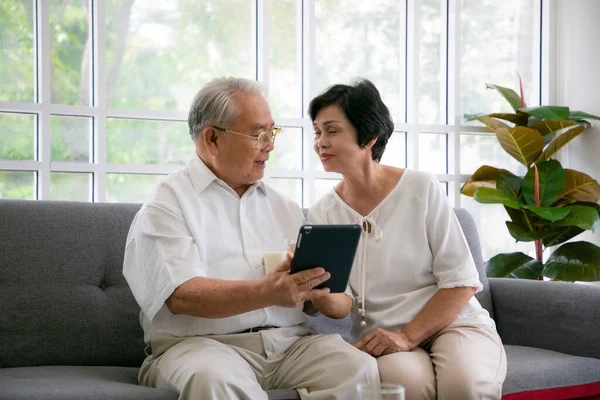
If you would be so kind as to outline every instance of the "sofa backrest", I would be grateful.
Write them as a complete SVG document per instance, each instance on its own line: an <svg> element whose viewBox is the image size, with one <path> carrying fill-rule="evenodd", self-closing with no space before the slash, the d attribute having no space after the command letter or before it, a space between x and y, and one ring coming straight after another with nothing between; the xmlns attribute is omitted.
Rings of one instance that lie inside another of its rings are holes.
<svg viewBox="0 0 600 400"><path fill-rule="evenodd" d="M39 365L102 365L139 366L144 358L143 333L139 323L139 308L122 274L122 265L126 236L135 213L139 210L140 204L109 204L68 202L0 200L0 368ZM477 264L485 290L477 295L483 306L492 311L488 281L485 276L478 237L473 218L464 210L457 209L456 213ZM341 332L345 337L349 329L349 319L335 321L320 317L309 317L309 322L321 332Z"/></svg>
<svg viewBox="0 0 600 400"><path fill-rule="evenodd" d="M144 358L143 333L139 323L139 308L122 274L122 265L126 236L132 220L141 205L125 204L102 204L63 202L1 200L0 208L0 367L12 367L34 365L104 365L139 366Z"/></svg>
<svg viewBox="0 0 600 400"><path fill-rule="evenodd" d="M492 299L489 282L486 273L482 254L480 238L479 237L475 222L472 216L467 210L459 208L455 208L455 213L460 224L469 246L472 255L478 270L480 280L483 286L483 290L476 295L476 297L483 307L489 312L491 317L494 319Z"/></svg>

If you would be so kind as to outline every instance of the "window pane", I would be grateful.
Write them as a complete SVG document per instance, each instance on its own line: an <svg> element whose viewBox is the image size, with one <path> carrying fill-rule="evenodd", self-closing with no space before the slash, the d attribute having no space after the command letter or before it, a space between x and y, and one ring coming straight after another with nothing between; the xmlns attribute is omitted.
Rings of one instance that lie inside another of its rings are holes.
<svg viewBox="0 0 600 400"><path fill-rule="evenodd" d="M187 123L183 122L124 119L109 118L106 123L107 145L107 162L119 164L170 164L179 165L186 164L194 154L194 144L190 137Z"/></svg>
<svg viewBox="0 0 600 400"><path fill-rule="evenodd" d="M405 22L401 17L405 3L397 0L321 0L315 2L316 26L315 40L316 48L316 89L318 94L330 85L338 83L348 83L360 76L371 80L377 86L396 123L405 121L404 104L404 71L405 55L403 49L405 38Z"/></svg>
<svg viewBox="0 0 600 400"><path fill-rule="evenodd" d="M524 176L526 172L526 168L512 157L506 153L499 143L495 135L491 134L462 134L460 140L460 156L461 174L473 174L477 169L483 165L489 165L494 167L506 169L517 175Z"/></svg>
<svg viewBox="0 0 600 400"><path fill-rule="evenodd" d="M535 258L534 242L515 242L515 240L509 233L505 223L511 219L502 205L496 204L482 204L475 201L470 197L461 195L460 199L462 207L468 210L475 220L478 232L480 237L484 261L500 253L520 251Z"/></svg>
<svg viewBox="0 0 600 400"><path fill-rule="evenodd" d="M298 8L296 0L270 0L270 9L269 90L268 98L273 115L277 117L302 117L301 109L302 93L302 75L299 60L302 51L298 47L298 34L301 27L298 26Z"/></svg>
<svg viewBox="0 0 600 400"><path fill-rule="evenodd" d="M435 174L447 174L447 134L427 133L421 133L419 136L419 170L429 172Z"/></svg>
<svg viewBox="0 0 600 400"><path fill-rule="evenodd" d="M420 60L419 83L419 122L431 124L446 124L446 88L445 84L446 64L446 56L447 50L445 37L446 15L441 15L441 0L421 0L420 36L421 40L419 54Z"/></svg>
<svg viewBox="0 0 600 400"><path fill-rule="evenodd" d="M32 200L36 200L36 192L35 188L36 180L36 173L27 171L4 171L0 170L0 199L9 199Z"/></svg>
<svg viewBox="0 0 600 400"><path fill-rule="evenodd" d="M35 142L36 116L32 114L16 114L0 113L0 160L35 160Z"/></svg>
<svg viewBox="0 0 600 400"><path fill-rule="evenodd" d="M35 54L33 46L34 40L33 32L34 10L32 0L12 0L7 1L0 1L0 53L0 63L2 73L0 75L0 101L11 101L34 102L34 84Z"/></svg>
<svg viewBox="0 0 600 400"><path fill-rule="evenodd" d="M74 173L52 172L50 175L50 200L56 200L73 201L88 202L92 200L92 189L92 174L88 173Z"/></svg>
<svg viewBox="0 0 600 400"><path fill-rule="evenodd" d="M479 1L462 1L461 28L462 32L461 67L461 112L469 114L489 112L512 112L512 109L498 92L486 89L485 84L490 83L511 88L519 93L517 72L522 76L526 102L530 105L539 104L539 93L533 92L537 86L535 81L539 79L539 72L535 67L539 58L539 42L535 42L536 19L540 18L539 13L534 13L534 4L539 0L509 0L500 2L495 0L483 0ZM472 124L479 125L476 120Z"/></svg>
<svg viewBox="0 0 600 400"><path fill-rule="evenodd" d="M341 180L339 179L315 179L315 199L318 200L319 198L327 193L337 185Z"/></svg>
<svg viewBox="0 0 600 400"><path fill-rule="evenodd" d="M270 153L270 157L268 163L268 167L273 169L296 170L302 170L302 128L298 128L284 127L280 135L276 138L274 150Z"/></svg>
<svg viewBox="0 0 600 400"><path fill-rule="evenodd" d="M302 206L302 186L303 180L299 178L294 179L284 178L271 178L268 184L289 198L294 201L300 206Z"/></svg>
<svg viewBox="0 0 600 400"><path fill-rule="evenodd" d="M151 193L153 189L166 175L121 174L116 174L112 173L106 175L106 202L136 203L143 203Z"/></svg>
<svg viewBox="0 0 600 400"><path fill-rule="evenodd" d="M92 119L85 117L57 116L52 115L51 118L51 149L53 162L54 161L91 162L91 157L92 151L91 147L92 127Z"/></svg>
<svg viewBox="0 0 600 400"><path fill-rule="evenodd" d="M400 168L406 168L406 134L403 132L394 132L388 141L385 151L382 158L381 163L384 164Z"/></svg>
<svg viewBox="0 0 600 400"><path fill-rule="evenodd" d="M106 0L106 49L107 101L109 107L121 107L165 110L176 109L187 111L194 95L201 86L214 77L223 76L234 76L254 79L256 65L252 30L255 19L251 0L204 1L184 0L173 1L155 0L138 0L134 1Z"/></svg>
<svg viewBox="0 0 600 400"><path fill-rule="evenodd" d="M89 1L76 1L50 0L49 5L51 44L52 48L51 57L52 62L51 77L51 102L57 104L80 105L89 105L92 93L91 84L92 67L91 63L92 47L92 32L89 28L90 12Z"/></svg>

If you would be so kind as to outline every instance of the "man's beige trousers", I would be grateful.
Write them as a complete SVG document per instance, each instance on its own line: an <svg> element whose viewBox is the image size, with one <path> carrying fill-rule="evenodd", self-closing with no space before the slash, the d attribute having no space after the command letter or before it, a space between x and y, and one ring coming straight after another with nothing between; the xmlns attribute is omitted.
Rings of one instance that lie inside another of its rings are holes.
<svg viewBox="0 0 600 400"><path fill-rule="evenodd" d="M153 354L144 361L139 374L140 384L175 391L180 394L180 399L224 399L268 399L265 390L298 388L301 399L356 399L356 385L361 382L378 383L379 377L376 359L354 348L338 335L312 335L310 328L299 327L280 328L251 333L194 337L178 337L162 334L154 335L151 344Z"/></svg>

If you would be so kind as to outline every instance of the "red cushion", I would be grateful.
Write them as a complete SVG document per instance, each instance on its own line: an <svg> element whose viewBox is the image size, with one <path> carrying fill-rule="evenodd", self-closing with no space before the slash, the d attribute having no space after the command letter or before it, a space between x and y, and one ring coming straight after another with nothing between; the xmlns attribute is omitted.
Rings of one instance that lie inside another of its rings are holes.
<svg viewBox="0 0 600 400"><path fill-rule="evenodd" d="M502 397L503 400L553 400L576 399L600 399L600 382L572 386L553 388L507 394Z"/></svg>

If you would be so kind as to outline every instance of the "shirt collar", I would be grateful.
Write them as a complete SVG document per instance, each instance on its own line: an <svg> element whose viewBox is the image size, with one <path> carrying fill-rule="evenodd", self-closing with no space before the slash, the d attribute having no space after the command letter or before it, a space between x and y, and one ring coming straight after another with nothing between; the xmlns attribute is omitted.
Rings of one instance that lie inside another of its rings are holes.
<svg viewBox="0 0 600 400"><path fill-rule="evenodd" d="M198 195L208 187L213 182L222 186L229 187L226 183L217 177L205 164L198 155L194 155L188 164L188 168L190 172L190 178L195 191ZM266 197L271 198L269 190L262 180L259 180L249 187L248 191L256 188L260 189Z"/></svg>

